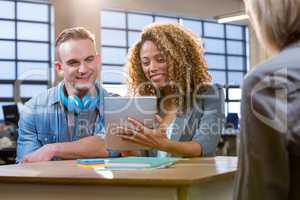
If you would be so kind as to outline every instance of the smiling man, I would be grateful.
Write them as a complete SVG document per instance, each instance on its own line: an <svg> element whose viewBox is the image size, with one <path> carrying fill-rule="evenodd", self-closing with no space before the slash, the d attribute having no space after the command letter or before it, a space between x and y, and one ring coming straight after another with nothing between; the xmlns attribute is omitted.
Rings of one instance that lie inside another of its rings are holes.
<svg viewBox="0 0 300 200"><path fill-rule="evenodd" d="M73 159L85 157L94 157L107 156L108 152L104 147L103 137L104 133L103 106L103 97L109 95L99 84L96 80L99 71L100 57L96 50L94 35L84 28L78 27L64 30L58 37L55 44L56 58L55 67L58 73L64 79L55 87L51 88L47 91L34 97L26 103L19 122L19 128L17 152L17 163L23 163L45 161L59 159Z"/></svg>

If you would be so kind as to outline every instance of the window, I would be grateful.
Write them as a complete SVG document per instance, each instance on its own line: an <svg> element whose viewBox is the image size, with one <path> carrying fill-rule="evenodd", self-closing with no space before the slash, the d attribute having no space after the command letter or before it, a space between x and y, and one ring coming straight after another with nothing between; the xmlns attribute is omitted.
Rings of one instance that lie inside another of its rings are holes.
<svg viewBox="0 0 300 200"><path fill-rule="evenodd" d="M51 49L52 27L52 21L51 19L52 5L46 2L21 1L13 0L0 0L0 86L0 106L13 103L17 98L24 102L33 96L47 89L51 83L51 67L52 53ZM3 120L3 116L0 114L0 120ZM2 107L0 107L0 113L2 113Z"/></svg>
<svg viewBox="0 0 300 200"><path fill-rule="evenodd" d="M178 22L187 27L197 35L202 38L205 49L205 57L208 63L209 71L213 78L213 82L223 84L226 101L225 106L226 113L231 112L235 112L240 113L240 105L241 91L240 86L242 82L243 78L247 71L249 61L248 52L248 30L247 26L231 24L219 24L214 21L192 18L168 16L156 15L144 13L110 10L105 10L101 12L101 31L102 73L102 80L107 90L121 94L126 94L126 74L123 70L123 67L126 62L126 56L131 45L135 42L144 26L156 21L165 21Z"/></svg>

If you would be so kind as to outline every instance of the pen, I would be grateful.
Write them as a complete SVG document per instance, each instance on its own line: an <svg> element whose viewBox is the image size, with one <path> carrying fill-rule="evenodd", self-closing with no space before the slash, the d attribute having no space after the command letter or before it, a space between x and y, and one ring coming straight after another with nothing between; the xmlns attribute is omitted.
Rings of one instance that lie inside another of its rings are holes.
<svg viewBox="0 0 300 200"><path fill-rule="evenodd" d="M76 163L83 164L94 164L103 163L103 164L107 161L104 159L80 159L76 161L78 162Z"/></svg>

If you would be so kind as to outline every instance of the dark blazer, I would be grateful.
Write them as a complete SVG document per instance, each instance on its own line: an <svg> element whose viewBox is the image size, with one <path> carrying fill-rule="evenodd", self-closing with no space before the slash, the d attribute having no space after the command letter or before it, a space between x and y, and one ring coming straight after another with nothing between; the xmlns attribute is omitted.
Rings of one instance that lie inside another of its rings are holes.
<svg viewBox="0 0 300 200"><path fill-rule="evenodd" d="M251 72L246 77L243 84L242 94L240 148L238 170L236 177L234 200L300 200L300 43L295 43L286 48L278 54L266 62L258 66Z"/></svg>

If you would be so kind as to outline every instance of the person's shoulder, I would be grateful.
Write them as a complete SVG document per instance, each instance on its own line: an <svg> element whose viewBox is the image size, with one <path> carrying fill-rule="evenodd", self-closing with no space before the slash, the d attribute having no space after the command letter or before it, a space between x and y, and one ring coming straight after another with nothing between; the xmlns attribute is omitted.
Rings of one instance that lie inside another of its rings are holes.
<svg viewBox="0 0 300 200"><path fill-rule="evenodd" d="M47 90L37 94L34 96L29 100L25 103L25 105L30 107L41 106L46 106L50 103L56 100L57 100L57 87L58 86L47 89Z"/></svg>
<svg viewBox="0 0 300 200"><path fill-rule="evenodd" d="M103 97L117 97L121 95L115 93L109 92L102 87L102 90L101 88L103 95Z"/></svg>
<svg viewBox="0 0 300 200"><path fill-rule="evenodd" d="M209 94L218 94L223 88L223 86L222 85L217 83L212 83L214 84L209 84L205 86L205 90L203 91L202 95Z"/></svg>
<svg viewBox="0 0 300 200"><path fill-rule="evenodd" d="M258 87L267 87L265 86L276 88L284 86L288 89L292 89L295 82L300 82L300 73L299 69L300 57L296 56L296 52L300 53L300 48L288 48L274 56L264 62L257 65L250 71L247 74L244 78L243 85L243 89L246 93L253 88Z"/></svg>
<svg viewBox="0 0 300 200"><path fill-rule="evenodd" d="M196 107L196 108L201 106L204 110L211 109L215 109L216 107L220 107L224 102L224 97L223 86L219 84L213 83L215 84L210 84L206 86L205 87L204 91L203 91L195 96L194 97L194 107Z"/></svg>
<svg viewBox="0 0 300 200"><path fill-rule="evenodd" d="M270 75L279 74L283 69L287 70L291 70L296 67L298 72L299 71L300 55L299 57L300 49L300 42L292 45L282 50L282 51L266 60L261 63L260 63L255 66L249 71L245 77L245 81L254 81L252 80L263 78Z"/></svg>
<svg viewBox="0 0 300 200"><path fill-rule="evenodd" d="M55 99L54 97L56 93L55 87L53 87L36 95L27 101L22 108L21 112L20 113L23 118L29 117L31 115L38 112L43 111L48 108L48 106L50 103L55 101Z"/></svg>
<svg viewBox="0 0 300 200"><path fill-rule="evenodd" d="M111 97L117 96L121 96L115 93L109 92L108 92L99 81L95 81L97 82L95 84L98 89L100 93L100 97L102 93L103 98L104 97L109 97L113 96Z"/></svg>
<svg viewBox="0 0 300 200"><path fill-rule="evenodd" d="M276 61L274 64L274 59L269 59L255 66L244 76L243 85L245 87L249 85L251 86L257 82L273 73L273 72L277 70L274 68Z"/></svg>
<svg viewBox="0 0 300 200"><path fill-rule="evenodd" d="M112 97L119 97L121 95L114 93L109 92L108 91L107 96Z"/></svg>
<svg viewBox="0 0 300 200"><path fill-rule="evenodd" d="M202 90L196 92L198 93L195 96L195 97L200 99L203 100L214 98L221 98L224 94L223 90L223 86L222 85L217 83L215 83L211 84L205 85Z"/></svg>

